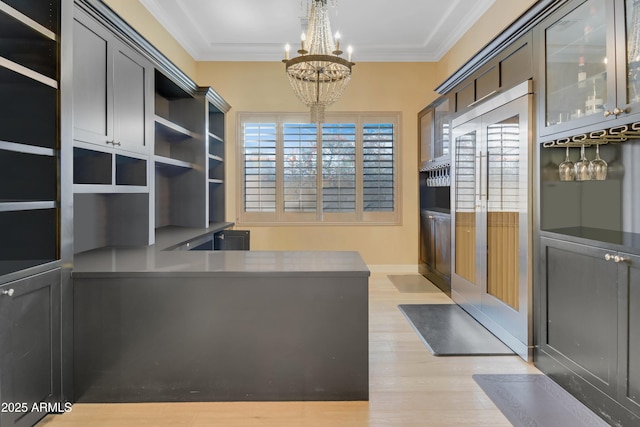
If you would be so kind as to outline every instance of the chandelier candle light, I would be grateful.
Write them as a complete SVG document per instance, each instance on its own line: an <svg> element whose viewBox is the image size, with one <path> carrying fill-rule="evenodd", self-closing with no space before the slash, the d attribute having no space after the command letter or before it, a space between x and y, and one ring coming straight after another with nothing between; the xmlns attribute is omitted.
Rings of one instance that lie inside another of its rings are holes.
<svg viewBox="0 0 640 427"><path fill-rule="evenodd" d="M348 59L341 58L343 52L340 48L340 35L338 31L333 39L328 14L327 0L311 0L311 5L307 32L301 35L301 48L296 52L300 55L290 59L290 45L285 45L285 59L283 60L290 83L296 94L302 102L311 109L311 123L323 123L325 107L336 101L342 94L350 79L352 67L356 64L351 62L352 50L351 46L348 47Z"/></svg>

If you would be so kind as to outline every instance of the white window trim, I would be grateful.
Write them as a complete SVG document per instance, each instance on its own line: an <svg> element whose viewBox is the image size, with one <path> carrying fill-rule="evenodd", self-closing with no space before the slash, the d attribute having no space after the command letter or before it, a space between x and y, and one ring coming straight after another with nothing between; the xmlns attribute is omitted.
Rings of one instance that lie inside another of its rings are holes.
<svg viewBox="0 0 640 427"><path fill-rule="evenodd" d="M356 213L324 213L320 210L312 213L304 212L283 212L283 195L284 181L281 160L283 156L282 131L281 123L308 123L309 119L308 113L264 113L238 112L236 119L237 158L236 179L236 224L243 226L312 226L361 225L365 226L380 225L401 225L402 198L401 193L401 132L402 114L398 112L351 112L347 113L337 112L326 113L325 123L356 123L356 163ZM276 212L244 212L245 193L244 177L244 133L243 126L244 122L277 122L277 135L276 156L277 162L276 195ZM394 210L390 212L367 212L363 210L363 161L362 131L364 123L394 123Z"/></svg>

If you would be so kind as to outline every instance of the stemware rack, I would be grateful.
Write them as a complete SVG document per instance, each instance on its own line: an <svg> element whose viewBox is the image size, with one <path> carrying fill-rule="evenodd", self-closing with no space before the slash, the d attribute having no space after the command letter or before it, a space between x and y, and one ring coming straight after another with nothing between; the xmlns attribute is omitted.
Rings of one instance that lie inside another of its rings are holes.
<svg viewBox="0 0 640 427"><path fill-rule="evenodd" d="M634 123L586 133L580 134L570 137L566 137L551 141L543 142L542 146L546 148L552 148L579 147L583 146L588 147L594 145L600 145L612 143L622 143L632 139L640 139L640 122Z"/></svg>
<svg viewBox="0 0 640 427"><path fill-rule="evenodd" d="M425 181L427 187L447 187L451 185L450 169L451 165L450 161L442 161L438 162L427 162L420 170L420 172L424 173Z"/></svg>

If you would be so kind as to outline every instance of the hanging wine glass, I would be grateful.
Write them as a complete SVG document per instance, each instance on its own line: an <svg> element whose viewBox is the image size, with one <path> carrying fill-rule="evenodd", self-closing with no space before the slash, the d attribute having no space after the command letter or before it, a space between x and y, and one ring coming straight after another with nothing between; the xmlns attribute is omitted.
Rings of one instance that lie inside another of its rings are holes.
<svg viewBox="0 0 640 427"><path fill-rule="evenodd" d="M575 163L574 167L575 179L577 181L587 181L591 179L590 161L586 159L584 143L581 146L581 152L579 161Z"/></svg>
<svg viewBox="0 0 640 427"><path fill-rule="evenodd" d="M558 165L559 172L559 176L561 181L574 181L574 163L570 160L569 153L569 145L566 148L566 157L564 161Z"/></svg>
<svg viewBox="0 0 640 427"><path fill-rule="evenodd" d="M607 171L608 167L607 162L600 158L599 151L599 143L596 146L596 154L594 159L590 163L590 168L591 178L595 180L605 180L607 175Z"/></svg>

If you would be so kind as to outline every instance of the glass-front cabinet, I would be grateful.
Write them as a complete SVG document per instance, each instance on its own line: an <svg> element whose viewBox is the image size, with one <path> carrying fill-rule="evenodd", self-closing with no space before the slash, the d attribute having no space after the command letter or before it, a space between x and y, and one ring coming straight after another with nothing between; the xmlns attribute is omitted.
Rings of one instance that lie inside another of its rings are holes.
<svg viewBox="0 0 640 427"><path fill-rule="evenodd" d="M571 2L557 14L545 21L540 29L541 44L544 48L540 84L544 94L540 108L540 134L544 136L567 132L578 128L582 131L591 131L632 121L640 111L640 0L588 0Z"/></svg>

